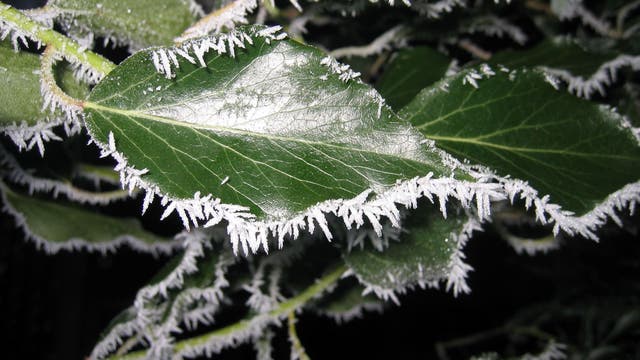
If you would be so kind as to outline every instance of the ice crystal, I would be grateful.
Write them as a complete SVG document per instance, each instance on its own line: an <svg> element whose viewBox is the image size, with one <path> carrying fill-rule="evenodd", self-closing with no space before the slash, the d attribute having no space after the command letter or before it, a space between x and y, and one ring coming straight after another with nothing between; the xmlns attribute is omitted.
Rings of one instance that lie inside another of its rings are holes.
<svg viewBox="0 0 640 360"><path fill-rule="evenodd" d="M617 80L617 74L621 68L628 67L634 71L640 70L640 56L626 55L619 55L618 57L603 64L599 67L597 71L587 78L581 76L577 76L566 70L547 67L542 67L545 73L554 78L564 81L568 84L569 91L577 95L588 99L596 92L604 96L606 92L605 88Z"/></svg>
<svg viewBox="0 0 640 360"><path fill-rule="evenodd" d="M360 74L359 72L355 72L351 69L349 65L340 63L333 57L328 55L322 59L320 63L325 66L328 67L331 73L338 75L339 79L345 82L355 79L359 78Z"/></svg>
<svg viewBox="0 0 640 360"><path fill-rule="evenodd" d="M259 37L264 39L268 43L273 40L281 40L285 38L286 34L280 32L281 26L274 26L247 33L236 29L222 34L217 34L201 38L186 41L172 48L161 48L151 52L152 60L155 67L158 72L165 75L168 79L175 76L174 69L179 68L179 64L178 57L182 58L193 64L199 64L202 68L207 66L204 60L204 55L210 51L214 51L218 54L227 54L232 57L235 57L236 49L243 49L248 45L253 45L253 38Z"/></svg>

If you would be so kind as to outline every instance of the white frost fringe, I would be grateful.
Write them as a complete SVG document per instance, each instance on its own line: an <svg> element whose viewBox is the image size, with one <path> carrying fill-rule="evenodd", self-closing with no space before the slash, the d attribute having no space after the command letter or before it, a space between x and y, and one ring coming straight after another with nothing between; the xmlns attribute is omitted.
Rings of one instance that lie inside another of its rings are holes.
<svg viewBox="0 0 640 360"><path fill-rule="evenodd" d="M210 324L214 321L213 316L220 308L220 305L223 298L223 289L229 286L229 283L225 276L226 271L229 265L233 264L235 259L221 255L218 260L215 267L214 272L215 279L212 285L204 288L189 288L184 290L178 295L171 305L167 318L160 324L157 327L148 325L144 328L151 328L151 334L147 333L144 334L150 344L148 356L154 358L160 358L162 354L170 353L173 351L172 344L173 341L172 334L183 332L179 324L184 323L188 330L193 330L200 324ZM192 305L199 301L204 301L206 305L198 307L193 311L187 312L186 310ZM188 313L189 317L185 318Z"/></svg>
<svg viewBox="0 0 640 360"><path fill-rule="evenodd" d="M446 201L450 198L456 198L466 209L475 201L480 219L486 219L490 214L490 201L505 199L499 184L464 181L448 178L433 179L434 174L430 173L423 177L417 177L397 184L388 190L379 194L373 200L367 200L372 190L367 190L352 199L340 199L330 200L316 204L301 214L289 220L266 222L254 220L255 216L244 207L236 205L223 204L210 193L203 197L197 192L192 199L174 199L167 196L162 196L161 203L166 209L162 217L166 217L175 211L181 218L185 227L189 229L191 225L199 226L204 221L204 227L213 226L225 219L228 223L227 229L234 253L237 253L240 246L245 254L258 251L260 247L267 251L269 236L277 237L280 249L286 237L297 238L304 229L313 234L317 224L328 240L333 238L325 215L331 213L342 219L349 230L353 226L359 228L367 218L378 235L382 235L382 218L387 217L393 226L398 226L400 219L399 207L416 208L418 198L425 197L434 203L437 198L444 216L446 217ZM162 194L157 185L149 183L141 177L148 169L139 170L129 165L125 156L116 150L116 143L113 133L109 133L109 144L96 143L102 150L102 156L112 155L118 163L114 169L120 172L122 186L131 190L137 187L144 188L146 192L143 208L143 212L153 200L156 194Z"/></svg>
<svg viewBox="0 0 640 360"><path fill-rule="evenodd" d="M125 322L115 325L104 338L99 341L94 347L89 357L92 360L99 360L104 358L114 351L127 339L137 333L139 329L135 320Z"/></svg>
<svg viewBox="0 0 640 360"><path fill-rule="evenodd" d="M248 33L236 30L201 39L192 40L188 40L173 49L165 49L163 48L152 51L152 61L157 71L169 78L176 76L173 70L179 68L178 55L193 64L199 64L202 68L207 66L204 60L204 54L212 50L220 54L228 53L231 57L235 57L235 51L236 47L242 49L246 48L246 44L253 45L252 37L263 37L267 43L273 40L281 40L286 37L286 33L280 33L281 28L279 25Z"/></svg>
<svg viewBox="0 0 640 360"><path fill-rule="evenodd" d="M356 305L350 309L345 311L333 311L319 310L317 311L319 314L330 318L334 321L339 325L349 322L353 320L362 318L365 312L374 312L380 314L384 313L384 304L380 303L372 302L365 302Z"/></svg>
<svg viewBox="0 0 640 360"><path fill-rule="evenodd" d="M397 45L402 45L405 39L402 38L402 34L406 28L402 25L397 25L388 30L373 40L370 44L362 46L352 46L336 49L329 54L335 58L358 56L363 57L379 54Z"/></svg>
<svg viewBox="0 0 640 360"><path fill-rule="evenodd" d="M624 67L629 67L634 71L640 70L640 56L624 55L619 55L618 57L601 65L596 72L586 79L581 76L575 76L566 70L547 67L540 67L544 72L552 76L562 80L568 84L568 90L578 96L589 99L596 91L603 96L605 95L605 88L616 81L618 71Z"/></svg>
<svg viewBox="0 0 640 360"><path fill-rule="evenodd" d="M567 358L565 352L567 348L566 344L556 342L555 340L550 340L547 345L541 353L533 355L531 354L526 354L521 357L522 360L562 360Z"/></svg>

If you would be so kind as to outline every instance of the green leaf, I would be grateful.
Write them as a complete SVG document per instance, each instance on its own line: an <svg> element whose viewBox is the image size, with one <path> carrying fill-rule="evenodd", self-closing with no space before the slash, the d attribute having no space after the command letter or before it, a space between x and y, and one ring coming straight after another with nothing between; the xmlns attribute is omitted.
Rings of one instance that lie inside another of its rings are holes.
<svg viewBox="0 0 640 360"><path fill-rule="evenodd" d="M388 66L378 81L376 87L387 103L393 108L398 110L408 103L424 88L443 78L451 62L448 57L433 49L428 47L421 46L409 49L404 49L395 54Z"/></svg>
<svg viewBox="0 0 640 360"><path fill-rule="evenodd" d="M640 150L638 140L630 130L623 128L621 117L609 109L555 90L545 79L545 75L538 71L522 69L509 74L501 71L493 76L479 81L479 89L468 84L472 70L466 71L424 90L401 111L401 115L412 122L426 137L436 141L436 145L459 158L494 169L500 177L510 176L526 181L542 195L549 194L551 202L578 215L585 215L606 199L610 194L628 184L636 182L640 177Z"/></svg>
<svg viewBox="0 0 640 360"><path fill-rule="evenodd" d="M155 69L152 60L168 75L173 73L161 63L162 55L177 49L154 49L142 51L127 59L94 88L85 107L87 126L91 135L108 154L118 151L122 169L139 169L128 173L132 183L174 199L193 199L194 194L213 194L224 203L244 206L261 221L285 221L302 214L313 205L335 199L352 199L371 189L378 194L395 187L397 182L433 173L434 178L449 177L453 172L438 154L421 144L422 136L385 106L376 91L361 82L340 80L350 75L348 71L320 64L332 60L316 49L291 41L275 41L258 35L261 27L248 29L253 36L253 44L245 49L235 48L235 58L210 51L204 57L207 67L199 67L180 57L180 66L173 79L161 75ZM183 218L187 226L186 214L193 203L184 203ZM319 211L334 211L336 205L327 204ZM200 46L198 42L187 44L183 51ZM222 36L243 38L246 34ZM463 173L459 178L472 179Z"/></svg>
<svg viewBox="0 0 640 360"><path fill-rule="evenodd" d="M609 51L602 51L598 52L588 49L577 41L565 38L547 39L531 49L516 51L505 51L497 53L491 57L491 63L496 64L500 64L508 68L513 69L524 67L544 66L546 67L566 70L575 76L589 77L599 70L601 65L606 62L614 59L619 54Z"/></svg>
<svg viewBox="0 0 640 360"><path fill-rule="evenodd" d="M28 237L47 252L55 253L62 249L70 250L84 248L91 250L105 252L112 251L124 241L137 250L159 253L171 252L175 245L168 239L157 236L144 230L136 219L130 218L116 218L96 213L74 206L39 199L17 193L0 183L5 202L5 210L12 214L16 219L16 223L24 229Z"/></svg>
<svg viewBox="0 0 640 360"><path fill-rule="evenodd" d="M429 283L433 284L443 279L449 279L450 285L457 285L453 292L467 292L467 288L464 278L469 267L462 262L463 256L460 251L471 231L476 228L471 226L466 215L450 216L445 220L432 206L416 211L403 222L403 229L405 233L400 237L399 242L391 242L386 250L380 251L369 247L362 250L353 250L344 254L344 259L349 268L353 271L360 282L367 286L368 290L385 299L391 299L397 302L394 292L402 293L409 287L417 285L424 286ZM459 278L460 283L453 284L455 276Z"/></svg>
<svg viewBox="0 0 640 360"><path fill-rule="evenodd" d="M46 6L59 13L59 17L66 28L78 35L90 33L138 48L146 47L154 45L168 45L197 19L194 10L198 6L191 0L139 0L135 1L121 0L51 0Z"/></svg>
<svg viewBox="0 0 640 360"><path fill-rule="evenodd" d="M6 126L15 123L25 122L30 125L35 124L42 120L45 116L42 111L43 100L40 94L40 78L39 74L40 66L40 61L38 56L34 54L25 52L16 52L3 42L3 46L0 46L0 102L2 105L0 108L0 126Z"/></svg>

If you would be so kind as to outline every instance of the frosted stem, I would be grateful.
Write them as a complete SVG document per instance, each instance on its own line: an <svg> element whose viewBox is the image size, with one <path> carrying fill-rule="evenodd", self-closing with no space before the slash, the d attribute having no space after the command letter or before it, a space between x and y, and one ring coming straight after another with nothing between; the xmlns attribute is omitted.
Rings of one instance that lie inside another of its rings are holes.
<svg viewBox="0 0 640 360"><path fill-rule="evenodd" d="M69 59L80 63L95 70L103 75L105 75L115 68L115 64L100 55L86 49L76 42L65 36L34 21L18 10L8 5L0 5L0 22L4 22L10 27L25 33L34 40L45 44L54 46L62 54Z"/></svg>

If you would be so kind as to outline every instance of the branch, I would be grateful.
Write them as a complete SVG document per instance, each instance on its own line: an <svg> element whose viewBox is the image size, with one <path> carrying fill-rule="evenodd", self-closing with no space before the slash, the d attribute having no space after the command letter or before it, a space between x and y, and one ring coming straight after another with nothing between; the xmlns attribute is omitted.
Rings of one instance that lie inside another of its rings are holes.
<svg viewBox="0 0 640 360"><path fill-rule="evenodd" d="M108 74L116 65L100 55L85 49L81 45L65 36L34 21L18 10L8 5L4 6L0 5L0 26L4 24L14 30L25 34L35 40L54 47L70 61L76 62L91 68L104 75Z"/></svg>
<svg viewBox="0 0 640 360"><path fill-rule="evenodd" d="M222 328L191 338L175 342L173 346L175 354L193 347L204 346L210 341L214 341L218 338L226 338L243 331L247 330L255 321L264 321L265 317L271 319L278 319L300 308L310 300L323 292L328 288L338 281L346 270L346 266L340 265L315 283L296 296L282 303L275 309L265 314L259 314L249 319L244 319ZM110 360L124 360L143 359L146 355L146 350L142 350L122 356L115 356L107 358Z"/></svg>

